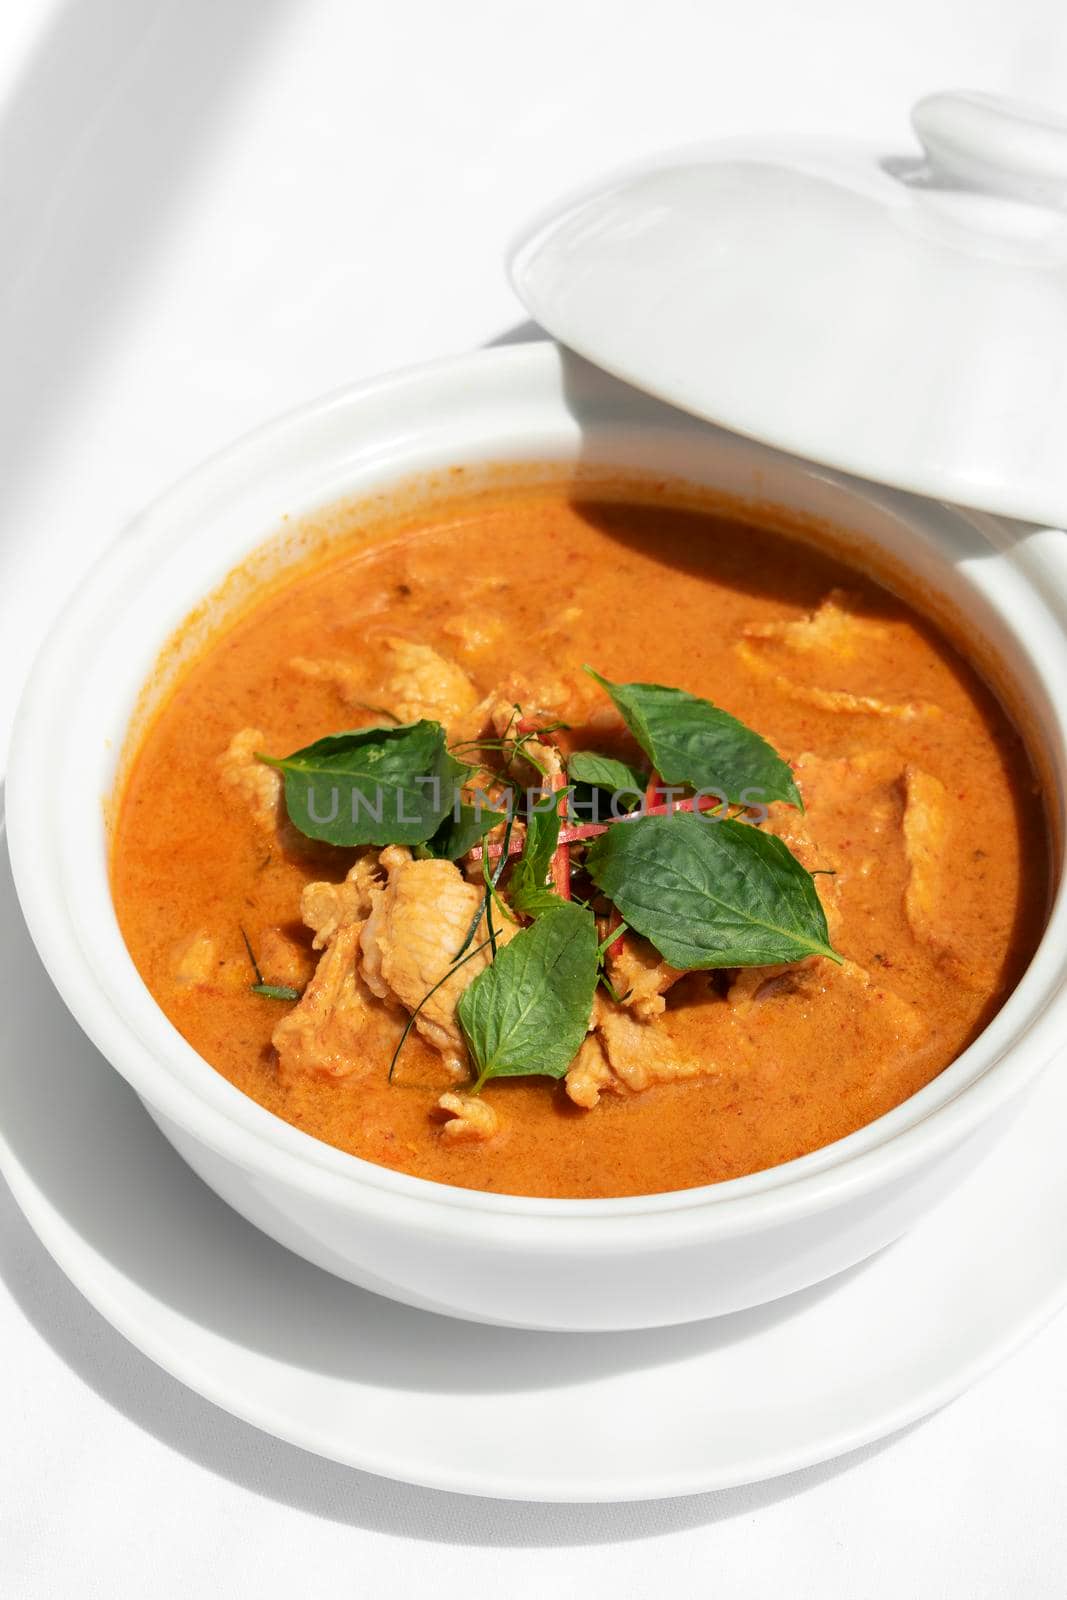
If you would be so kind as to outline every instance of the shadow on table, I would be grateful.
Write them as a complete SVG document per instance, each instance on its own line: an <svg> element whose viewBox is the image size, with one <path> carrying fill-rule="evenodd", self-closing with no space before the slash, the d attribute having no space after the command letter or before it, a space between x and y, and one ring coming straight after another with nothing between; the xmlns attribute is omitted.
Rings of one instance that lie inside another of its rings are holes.
<svg viewBox="0 0 1067 1600"><path fill-rule="evenodd" d="M549 1505L484 1499L412 1487L335 1464L257 1431L193 1393L128 1344L77 1292L33 1235L6 1186L0 1180L0 1274L24 1314L60 1358L111 1407L186 1459L264 1498L337 1523L433 1542L509 1547L591 1544L638 1539L746 1515L819 1485L885 1449L892 1440L863 1448L835 1461L773 1480L732 1490L644 1504Z"/></svg>
<svg viewBox="0 0 1067 1600"><path fill-rule="evenodd" d="M0 516L36 465L43 440L61 419L81 377L84 362L104 344L115 309L134 291L153 252L161 249L174 208L198 163L208 158L220 115L252 67L264 42L290 0L61 0L0 114L0 206L6 246L0 256L0 436L4 441L5 468L0 488Z"/></svg>

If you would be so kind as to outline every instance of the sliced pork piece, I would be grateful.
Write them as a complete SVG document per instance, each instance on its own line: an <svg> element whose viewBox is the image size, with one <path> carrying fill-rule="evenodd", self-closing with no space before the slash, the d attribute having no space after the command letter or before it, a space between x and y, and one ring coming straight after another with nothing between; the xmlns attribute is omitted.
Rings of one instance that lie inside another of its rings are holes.
<svg viewBox="0 0 1067 1600"><path fill-rule="evenodd" d="M840 922L839 901L848 896L853 907L853 928L857 906L870 916L889 896L902 898L904 918L914 937L935 950L959 980L980 985L994 981L991 973L975 966L970 952L961 947L952 883L944 865L952 856L952 817L949 796L941 780L889 750L870 750L850 756L826 758L804 753L793 766L806 808L803 816L775 803L765 827L781 836L809 871L830 867L835 876L817 876L816 887L826 911L832 942Z"/></svg>
<svg viewBox="0 0 1067 1600"><path fill-rule="evenodd" d="M316 962L304 944L293 938L279 926L266 927L259 935L255 947L257 963L265 983L303 989L312 976Z"/></svg>
<svg viewBox="0 0 1067 1600"><path fill-rule="evenodd" d="M584 1109L591 1110L598 1105L601 1093L606 1091L619 1092L622 1085L613 1072L605 1054L600 1038L596 1033L591 1033L586 1039L566 1075L565 1082L566 1093L572 1102Z"/></svg>
<svg viewBox="0 0 1067 1600"><path fill-rule="evenodd" d="M953 883L946 870L950 849L952 819L948 793L940 780L911 763L905 767L901 781L904 798L902 829L909 876L903 902L908 923L915 937L935 951L955 978L971 987L992 985L996 974L978 962L970 952L961 947L958 920L953 904Z"/></svg>
<svg viewBox="0 0 1067 1600"><path fill-rule="evenodd" d="M516 725L521 720L540 723L558 720L559 714L542 704L529 680L516 674L489 696L487 702L488 724L495 736L505 742L501 755L507 772L527 784L547 790L552 789L563 777L563 759L558 749L546 741L520 735Z"/></svg>
<svg viewBox="0 0 1067 1600"><path fill-rule="evenodd" d="M909 922L915 935L938 947L946 946L949 939L945 916L944 858L949 836L949 821L946 790L939 779L910 764L905 768L902 779L905 801L903 820L904 846L909 868L909 879L905 897L905 908Z"/></svg>
<svg viewBox="0 0 1067 1600"><path fill-rule="evenodd" d="M417 1016L416 1029L440 1053L453 1076L461 1079L468 1071L466 1047L455 1012L461 994L492 959L488 945L450 973L482 898L480 890L466 881L453 863L442 860L414 860L404 847L391 846L381 852L381 866L389 873L385 888L371 890L372 910L361 935L362 974L371 991L384 999L396 999ZM518 928L494 912L498 946L507 943ZM487 926L483 915L466 954L487 940Z"/></svg>
<svg viewBox="0 0 1067 1600"><path fill-rule="evenodd" d="M894 751L877 749L839 757L822 757L806 751L791 765L806 808L803 813L779 803L771 804L764 828L781 838L809 872L817 873L816 886L833 937L839 921L838 903L847 887L859 880L870 880L879 893L893 893L902 869L900 776L902 760Z"/></svg>
<svg viewBox="0 0 1067 1600"><path fill-rule="evenodd" d="M769 679L780 693L829 713L871 715L908 721L923 718L936 718L942 715L941 708L932 702L917 700L901 702L888 701L878 696L857 694L849 691L802 683L780 670L745 638L736 645L739 660L758 676Z"/></svg>
<svg viewBox="0 0 1067 1600"><path fill-rule="evenodd" d="M794 766L794 773L806 807L805 813L780 801L771 804L760 830L778 837L807 871L816 875L814 879L816 891L825 914L831 945L840 924L839 895L841 859L831 846L820 841L817 830L820 814L820 786L816 774L821 772L821 758L804 756ZM824 815L826 805L843 798L840 789L835 790L832 781L821 790ZM868 780L865 773L863 781L865 787ZM824 832L833 835L827 827Z"/></svg>
<svg viewBox="0 0 1067 1600"><path fill-rule="evenodd" d="M341 883L313 881L305 885L301 898L301 917L305 925L314 931L313 948L319 951L325 947L341 927L353 921L366 919L371 909L371 891L384 881L377 850L369 850L359 856Z"/></svg>
<svg viewBox="0 0 1067 1600"><path fill-rule="evenodd" d="M755 1087L762 1083L772 1096L787 1091L802 1108L810 1092L816 1105L820 1095L833 1094L836 1075L840 1070L840 1097L856 1127L903 1097L899 1087L912 1081L916 1063L928 1049L937 1021L928 1017L922 1007L882 981L880 973L847 960L842 967L821 958L809 966L770 977L757 971L742 973L727 997L735 1057ZM828 1129L838 1125L831 1105L824 1105Z"/></svg>
<svg viewBox="0 0 1067 1600"><path fill-rule="evenodd" d="M437 1108L448 1116L440 1130L442 1141L451 1144L474 1143L483 1142L493 1137L499 1130L499 1118L491 1106L482 1097L448 1092L441 1096L437 1103Z"/></svg>
<svg viewBox="0 0 1067 1600"><path fill-rule="evenodd" d="M380 1069L381 1058L390 1059L383 1034L389 1023L379 1002L373 997L360 976L357 965L362 924L354 921L339 930L325 951L302 998L274 1029L272 1040L278 1056L278 1073L283 1082L305 1076L333 1079Z"/></svg>
<svg viewBox="0 0 1067 1600"><path fill-rule="evenodd" d="M384 641L389 657L383 687L387 705L403 723L425 718L442 722L452 743L475 739L485 729L486 709L474 684L462 668L430 647L399 636L391 636Z"/></svg>
<svg viewBox="0 0 1067 1600"><path fill-rule="evenodd" d="M598 996L594 1006L593 1027L566 1076L565 1086L569 1099L587 1110L597 1106L602 1092L642 1092L655 1084L674 1082L715 1071L713 1064L695 1055L682 1052L662 1024L637 1020L630 1012Z"/></svg>
<svg viewBox="0 0 1067 1600"><path fill-rule="evenodd" d="M217 769L224 790L251 815L256 829L268 845L278 848L285 856L309 862L330 860L334 855L332 846L305 836L290 821L285 806L283 777L279 771L256 758L256 752L267 750L268 742L262 731L256 728L244 728L235 733L227 748L217 760Z"/></svg>
<svg viewBox="0 0 1067 1600"><path fill-rule="evenodd" d="M238 930L231 927L232 941L224 947L215 935L201 929L183 939L174 947L171 970L174 981L183 988L207 989L219 994L248 992L254 980L253 970L246 951L241 944ZM269 927L257 936L255 943L257 960L265 981L300 989L310 976L315 963L309 952L277 927Z"/></svg>
<svg viewBox="0 0 1067 1600"><path fill-rule="evenodd" d="M206 984L214 974L218 963L217 944L208 932L200 930L182 939L173 951L172 974L176 982L184 986L200 986Z"/></svg>
<svg viewBox="0 0 1067 1600"><path fill-rule="evenodd" d="M830 591L814 612L802 618L770 621L746 626L742 631L745 638L777 641L793 650L803 652L818 651L827 653L843 660L852 659L873 639L884 639L888 631L885 624L858 611L856 597L836 587Z"/></svg>
<svg viewBox="0 0 1067 1600"><path fill-rule="evenodd" d="M174 947L171 970L174 981L183 988L238 989L242 983L236 964L222 960L217 941L207 930L198 930L184 938Z"/></svg>
<svg viewBox="0 0 1067 1600"><path fill-rule="evenodd" d="M648 1022L665 1011L665 993L686 974L680 970L673 968L648 941L628 931L620 937L618 954L615 945L610 946L605 961L608 978L621 1004L641 1019Z"/></svg>
<svg viewBox="0 0 1067 1600"><path fill-rule="evenodd" d="M875 693L859 693L832 683L841 666L849 667L846 677L854 680L857 662L866 652L889 637L889 625L858 610L856 598L836 588L807 617L748 624L736 646L740 659L752 672L773 682L776 689L794 699L829 713L878 716L906 720L941 715L939 706L920 700L896 702Z"/></svg>
<svg viewBox="0 0 1067 1600"><path fill-rule="evenodd" d="M894 1054L920 1043L927 1031L920 1010L858 964L846 959L841 965L821 956L789 968L752 968L739 972L726 997L739 1021L768 1021L772 1029L761 1042L772 1051L780 1048L775 1023L789 1028L791 1015L806 1014L817 999L825 1020L826 1048L832 1048L834 1038L840 1036L851 1056L860 1054L855 1042L863 1039L867 1058L878 1066L891 1063Z"/></svg>
<svg viewBox="0 0 1067 1600"><path fill-rule="evenodd" d="M655 1083L668 1083L714 1071L713 1065L699 1057L682 1052L662 1024L640 1022L623 1009L608 1004L603 1009L597 1025L597 1031L612 1071L631 1091L640 1092Z"/></svg>
<svg viewBox="0 0 1067 1600"><path fill-rule="evenodd" d="M505 725L514 714L539 723L562 721L572 724L585 723L594 711L603 707L603 695L589 675L579 669L540 673L535 677L525 673L512 673L496 685L491 704L491 718L498 734L503 734ZM546 649L546 659L554 659L554 651Z"/></svg>
<svg viewBox="0 0 1067 1600"><path fill-rule="evenodd" d="M936 718L941 716L941 708L934 703L923 701L890 702L876 696L855 694L848 691L787 683L787 690L793 698L805 701L817 709L831 713L870 715L898 719L907 721L924 718Z"/></svg>
<svg viewBox="0 0 1067 1600"><path fill-rule="evenodd" d="M337 657L325 658L297 656L290 659L288 667L307 680L325 682L347 706L369 711L375 709L367 703L368 695L368 676L362 663L351 658Z"/></svg>
<svg viewBox="0 0 1067 1600"><path fill-rule="evenodd" d="M370 711L384 709L401 724L425 719L441 722L453 742L476 738L485 726L485 707L480 705L478 691L464 670L429 646L398 635L388 635L382 641L383 654L382 671L369 675L360 663L343 659L293 658L289 665L303 676L327 681L346 704Z"/></svg>
<svg viewBox="0 0 1067 1600"><path fill-rule="evenodd" d="M265 837L281 843L288 849L299 837L289 822L284 810L282 774L275 769L256 759L256 752L266 749L266 737L259 728L247 727L236 732L217 763L223 787L249 810L257 827Z"/></svg>
<svg viewBox="0 0 1067 1600"><path fill-rule="evenodd" d="M458 645L464 654L477 655L494 645L503 636L505 625L501 618L483 611L472 614L466 613L455 616L442 624L442 631L457 640Z"/></svg>

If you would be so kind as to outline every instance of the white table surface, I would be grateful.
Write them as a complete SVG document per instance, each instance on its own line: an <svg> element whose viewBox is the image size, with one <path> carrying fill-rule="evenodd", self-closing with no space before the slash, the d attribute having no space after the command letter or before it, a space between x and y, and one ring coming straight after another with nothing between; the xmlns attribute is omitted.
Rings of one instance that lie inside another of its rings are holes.
<svg viewBox="0 0 1067 1600"><path fill-rule="evenodd" d="M451 0L6 0L0 17L0 748L5 740L28 652L78 574L138 506L205 453L268 416L359 376L500 338L524 321L500 268L506 242L525 217L557 192L630 155L689 139L752 129L840 130L908 144L907 105L934 87L975 86L1063 105L1067 96L1067 11L1058 0L609 0ZM15 1599L381 1594L638 1595L1057 1597L1067 1591L1067 1320L1061 1318L976 1390L922 1425L844 1462L745 1490L642 1507L557 1508L482 1502L403 1487L327 1464L238 1423L186 1391L125 1344L62 1278L2 1189L0 1208L0 1593Z"/></svg>

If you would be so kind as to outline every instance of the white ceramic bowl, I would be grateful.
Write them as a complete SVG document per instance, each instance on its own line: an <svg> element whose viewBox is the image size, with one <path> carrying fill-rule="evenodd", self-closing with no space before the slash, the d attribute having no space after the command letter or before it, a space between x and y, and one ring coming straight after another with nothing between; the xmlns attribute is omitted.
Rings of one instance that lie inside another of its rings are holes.
<svg viewBox="0 0 1067 1600"><path fill-rule="evenodd" d="M1008 672L1050 762L1057 826L1064 808L1067 707L1067 554L1064 535L959 511L813 467L695 421L624 386L546 343L491 350L383 379L326 399L256 433L206 464L142 514L89 576L57 623L29 679L9 761L8 830L17 888L33 938L60 993L87 1033L137 1092L164 1133L201 1177L249 1220L304 1257L363 1286L428 1309L499 1324L569 1330L632 1328L681 1322L758 1304L815 1282L855 1263L901 1233L962 1175L1007 1125L1018 1093L1055 1054L1066 1031L1064 896L1058 892L1046 935L1025 978L980 1038L923 1091L864 1129L806 1157L740 1180L656 1196L597 1201L532 1199L449 1188L372 1165L314 1140L247 1099L192 1051L154 1003L127 954L109 898L104 805L137 696L168 636L223 576L290 518L349 496L370 496L415 474L457 463L546 462L647 470L824 518L854 533L861 549L887 552L980 635Z"/></svg>

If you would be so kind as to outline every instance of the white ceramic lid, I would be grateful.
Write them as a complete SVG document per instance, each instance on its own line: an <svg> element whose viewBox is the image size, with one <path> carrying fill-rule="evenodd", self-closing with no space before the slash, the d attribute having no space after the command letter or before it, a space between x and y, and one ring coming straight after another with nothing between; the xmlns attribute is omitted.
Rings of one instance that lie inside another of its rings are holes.
<svg viewBox="0 0 1067 1600"><path fill-rule="evenodd" d="M690 147L629 170L562 203L525 234L510 259L513 283L532 316L555 337L610 372L690 412L813 460L881 482L1024 519L1067 526L1067 119L975 92L932 95L916 104L911 119L923 151L904 157L864 146L787 139Z"/></svg>

